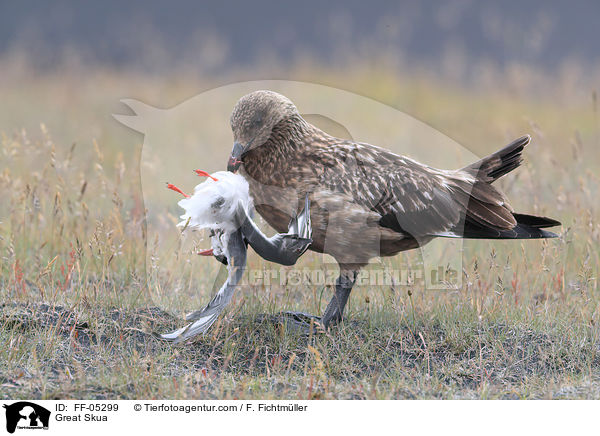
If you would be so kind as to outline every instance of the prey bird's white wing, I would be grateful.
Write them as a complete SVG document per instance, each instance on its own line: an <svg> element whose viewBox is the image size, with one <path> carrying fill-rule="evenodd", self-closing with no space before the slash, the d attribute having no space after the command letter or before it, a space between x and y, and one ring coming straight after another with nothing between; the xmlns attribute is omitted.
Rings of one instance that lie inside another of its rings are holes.
<svg viewBox="0 0 600 436"><path fill-rule="evenodd" d="M245 242L242 235L241 229L239 229L229 236L227 250L226 249L228 264L228 276L224 284L213 298L204 309L189 314L186 318L190 323L183 327L167 334L155 334L155 336L173 343L178 343L198 335L206 332L214 323L218 317L229 303L243 275L246 265L246 255L247 251Z"/></svg>

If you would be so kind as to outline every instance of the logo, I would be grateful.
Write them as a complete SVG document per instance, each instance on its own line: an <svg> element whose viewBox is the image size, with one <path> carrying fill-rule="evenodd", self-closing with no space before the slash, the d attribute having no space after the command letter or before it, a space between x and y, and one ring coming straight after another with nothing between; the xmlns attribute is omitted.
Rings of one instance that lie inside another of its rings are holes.
<svg viewBox="0 0 600 436"><path fill-rule="evenodd" d="M304 82L281 80L264 80L231 84L203 92L175 106L166 109L152 106L133 99L121 100L134 114L112 116L124 125L144 134L144 142L140 156L140 173L146 219L146 237L152 248L146 251L146 271L158 271L168 265L173 254L197 252L197 238L182 238L180 229L163 219L167 204L162 201L166 181L176 180L186 186L196 182L190 162L195 159L209 172L225 167L231 149L232 133L228 122L233 108L240 97L257 90L271 90L286 96L295 104L306 121L336 137L351 141L358 140L380 145L399 155L405 155L437 168L459 168L479 160L478 156L433 128L401 111L371 99L336 88ZM399 211L390 213L391 224L416 237L416 246L420 247L422 256L410 256L407 264L380 258L381 247L390 244L385 233L373 225L374 215L367 213L353 213L350 226L347 216L337 202L325 201L319 206L327 218L327 225L321 230L324 252L333 252L347 264L361 264L368 258L374 272L369 279L369 285L388 285L380 280L372 281L376 273L402 276L393 280L394 285L413 286L412 276L417 273L427 289L458 289L462 287L463 240L455 238L432 239L422 228L434 224ZM254 204L290 217L304 195L292 188L252 179L253 188L261 197L253 198ZM373 164L359 153L348 153L341 162L361 174ZM371 193L373 204L387 204L392 190L383 189L375 194ZM333 176L327 190L343 192L343 186L337 186ZM322 255L322 265L332 264L333 256ZM262 269L248 269L249 274L262 274ZM187 183L182 175L182 169L189 169ZM464 214L454 217L457 223L464 222ZM356 237L349 238L351 226ZM368 123L361 114L369 114ZM177 153L172 147L177 143Z"/></svg>
<svg viewBox="0 0 600 436"><path fill-rule="evenodd" d="M9 433L14 433L16 429L48 429L51 412L43 407L31 402L22 401L7 405L2 405L6 410L6 428Z"/></svg>

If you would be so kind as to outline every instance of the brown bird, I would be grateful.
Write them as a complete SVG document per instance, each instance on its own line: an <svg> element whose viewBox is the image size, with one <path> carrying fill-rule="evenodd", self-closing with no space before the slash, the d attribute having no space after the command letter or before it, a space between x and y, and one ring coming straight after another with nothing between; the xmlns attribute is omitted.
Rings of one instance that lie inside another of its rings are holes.
<svg viewBox="0 0 600 436"><path fill-rule="evenodd" d="M515 213L502 192L490 184L520 165L524 148L530 141L530 136L523 136L499 151L464 168L456 170L439 170L373 145L333 137L304 120L293 103L283 95L270 91L256 91L241 98L234 107L230 121L235 141L227 169L239 173L248 181L256 210L277 232L285 232L291 219L301 208L306 194L310 199L310 213L313 230L311 250L331 254L341 267L334 294L322 317L322 324L327 327L340 321L358 272L374 256L388 256L421 246L436 237L508 239L548 238L557 236L543 228L561 225L557 220Z"/></svg>

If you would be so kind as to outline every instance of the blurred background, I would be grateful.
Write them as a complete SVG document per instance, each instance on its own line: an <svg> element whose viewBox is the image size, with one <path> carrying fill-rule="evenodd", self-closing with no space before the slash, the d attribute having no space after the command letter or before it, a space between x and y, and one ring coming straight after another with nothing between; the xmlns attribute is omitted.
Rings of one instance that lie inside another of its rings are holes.
<svg viewBox="0 0 600 436"><path fill-rule="evenodd" d="M550 124L560 121L563 140L598 123L596 90L600 76L600 51L597 47L600 5L591 1L502 2L465 0L421 2L415 1L323 2L311 1L289 4L265 1L171 2L167 8L159 1L104 2L34 1L23 2L5 1L0 4L0 87L4 104L0 109L0 128L7 133L22 127L37 129L43 121L56 136L65 133L64 141L89 140L90 134L98 139L116 131L108 115L120 109L119 98L134 97L158 107L170 107L199 92L233 82L257 79L295 79L338 87L382 101L419 118L463 144L477 150L482 137L467 128L475 122L486 123L486 138L499 145L507 134L506 120L519 135L533 119L531 111L510 111L510 119L504 119L506 104L541 105ZM81 123L67 122L65 118L75 108ZM573 111L586 111L587 118L572 121ZM493 102L481 100L480 96L494 97ZM454 98L457 93L470 99Z"/></svg>
<svg viewBox="0 0 600 436"><path fill-rule="evenodd" d="M480 140L464 128L468 121L482 121L489 125L488 135L506 134L497 126L497 109L472 98L467 107L456 101L451 112L444 105L444 97L453 92L495 96L494 106L510 103L533 103L586 110L591 120L600 70L600 51L597 47L600 5L592 1L503 2L462 0L421 2L416 1L328 2L309 1L298 3L225 1L221 2L174 1L167 6L156 0L123 2L109 0L100 4L93 2L4 1L0 5L0 70L3 105L0 120L0 128L10 131L16 126L31 127L43 120L49 125L62 122L53 118L67 107L77 106L81 115L99 105L104 115L119 107L118 98L135 97L157 106L171 106L205 89L237 81L257 79L296 79L334 86L381 100L426 121L461 142ZM42 78L63 78L50 95ZM560 116L565 130L573 132L576 126ZM102 136L105 126L95 124L94 136ZM524 113L511 113L513 125L524 117ZM99 95L92 101L82 96L95 92ZM453 117L464 121L446 126ZM430 104L440 99L439 111ZM40 116L35 118L32 106L36 106Z"/></svg>
<svg viewBox="0 0 600 436"><path fill-rule="evenodd" d="M433 75L450 75L467 83L480 76L485 68L507 68L524 65L548 71L564 69L569 62L588 67L598 66L597 25L600 6L592 1L501 2L464 0L419 2L415 1L374 1L367 4L359 1L306 2L289 4L260 0L250 3L240 1L204 2L181 0L170 3L168 8L158 0L121 2L109 0L100 5L92 1L76 2L61 0L50 3L39 0L24 2L3 2L0 8L0 52L5 55L23 55L28 63L36 69L95 64L142 71L149 74L162 74L175 66L188 68L198 74L218 74L265 65L289 65L299 61L337 67L377 59L391 66L430 71Z"/></svg>

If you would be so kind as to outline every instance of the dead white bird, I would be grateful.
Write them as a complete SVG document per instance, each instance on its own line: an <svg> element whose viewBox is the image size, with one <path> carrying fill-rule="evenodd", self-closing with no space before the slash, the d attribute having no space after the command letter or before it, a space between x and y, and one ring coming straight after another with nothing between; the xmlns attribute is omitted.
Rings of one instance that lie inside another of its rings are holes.
<svg viewBox="0 0 600 436"><path fill-rule="evenodd" d="M214 255L218 260L227 265L228 277L218 292L204 309L186 315L187 325L172 332L155 336L171 342L178 343L207 331L230 301L236 288L246 268L247 243L264 259L286 265L293 265L296 261L307 249L311 242L310 204L307 195L303 210L290 221L288 232L267 238L254 223L251 218L253 207L248 184L243 177L227 171L217 172L211 175L196 169L197 175L208 177L206 181L196 186L193 195L189 196L173 185L168 185L169 189L179 192L186 197L178 203L185 211L178 226L191 230L211 229L211 249L200 253L204 255Z"/></svg>

